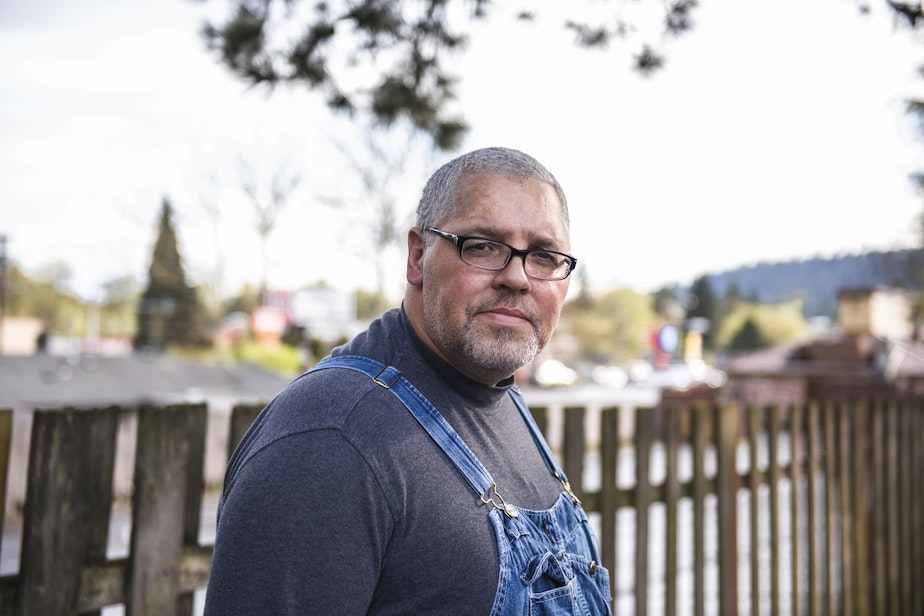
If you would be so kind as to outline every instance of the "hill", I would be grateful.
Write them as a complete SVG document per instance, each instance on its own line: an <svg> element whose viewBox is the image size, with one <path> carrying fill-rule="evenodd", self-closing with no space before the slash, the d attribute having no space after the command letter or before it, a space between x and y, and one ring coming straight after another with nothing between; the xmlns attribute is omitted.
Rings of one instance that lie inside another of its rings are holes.
<svg viewBox="0 0 924 616"><path fill-rule="evenodd" d="M755 264L715 274L707 274L713 292L717 298L723 297L734 284L742 298L763 303L772 303L801 298L804 303L803 312L806 317L819 316L836 317L838 292L845 288L888 286L913 290L921 287L924 280L924 251L917 248L883 252L873 252L829 258L815 258L799 261Z"/></svg>

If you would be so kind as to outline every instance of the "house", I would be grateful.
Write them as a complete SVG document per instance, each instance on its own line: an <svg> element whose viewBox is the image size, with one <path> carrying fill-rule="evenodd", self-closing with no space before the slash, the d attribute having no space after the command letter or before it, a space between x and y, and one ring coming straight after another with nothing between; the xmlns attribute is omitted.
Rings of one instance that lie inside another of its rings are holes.
<svg viewBox="0 0 924 616"><path fill-rule="evenodd" d="M728 359L722 366L729 377L720 397L723 401L757 405L776 404L801 404L813 399L831 399L849 395L894 391L909 391L924 384L924 346L915 336L911 318L912 294L905 290L888 287L846 288L839 292L837 316L834 326L822 335L803 343L765 349Z"/></svg>

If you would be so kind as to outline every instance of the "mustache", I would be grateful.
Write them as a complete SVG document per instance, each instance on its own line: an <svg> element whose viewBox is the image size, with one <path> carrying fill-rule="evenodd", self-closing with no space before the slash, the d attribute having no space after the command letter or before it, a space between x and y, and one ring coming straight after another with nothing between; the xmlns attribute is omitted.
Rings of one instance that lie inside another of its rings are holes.
<svg viewBox="0 0 924 616"><path fill-rule="evenodd" d="M500 309L510 309L518 311L526 319L535 326L538 320L534 310L524 305L517 294L506 294L484 302L472 308L469 316L471 316Z"/></svg>

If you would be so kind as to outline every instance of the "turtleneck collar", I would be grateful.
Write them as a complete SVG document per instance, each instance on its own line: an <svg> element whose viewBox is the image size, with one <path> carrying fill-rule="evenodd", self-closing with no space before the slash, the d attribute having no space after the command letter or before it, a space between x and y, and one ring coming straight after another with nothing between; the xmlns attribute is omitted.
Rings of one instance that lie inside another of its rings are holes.
<svg viewBox="0 0 924 616"><path fill-rule="evenodd" d="M441 358L423 342L414 330L402 306L400 312L402 323L414 344L424 360L439 376L443 378L452 389L465 396L474 399L479 402L486 403L492 402L505 395L515 384L514 376L509 377L492 386L485 385L466 376Z"/></svg>

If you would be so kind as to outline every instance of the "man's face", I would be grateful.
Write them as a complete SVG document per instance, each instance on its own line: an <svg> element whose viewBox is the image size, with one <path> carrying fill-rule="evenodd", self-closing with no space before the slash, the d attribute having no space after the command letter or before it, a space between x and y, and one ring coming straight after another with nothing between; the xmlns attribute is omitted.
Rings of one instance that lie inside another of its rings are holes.
<svg viewBox="0 0 924 616"><path fill-rule="evenodd" d="M495 271L480 269L461 261L457 247L442 238L433 238L429 247L422 244L421 235L428 231L415 229L409 235L408 281L420 290L422 298L423 330L418 332L429 346L453 366L475 380L492 385L508 377L535 358L548 341L558 320L569 282L539 280L525 274L523 258L514 256L503 270ZM469 176L457 214L440 224L441 230L460 235L473 235L501 241L520 249L538 248L566 252L570 249L560 204L553 188L541 181L527 181L496 175Z"/></svg>

